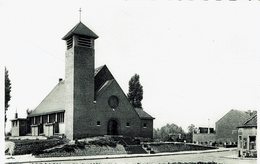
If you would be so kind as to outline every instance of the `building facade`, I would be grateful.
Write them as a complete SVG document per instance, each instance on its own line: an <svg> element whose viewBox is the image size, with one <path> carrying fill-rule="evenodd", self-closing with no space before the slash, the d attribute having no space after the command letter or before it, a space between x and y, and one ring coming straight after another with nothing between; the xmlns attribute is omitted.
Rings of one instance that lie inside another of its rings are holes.
<svg viewBox="0 0 260 164"><path fill-rule="evenodd" d="M193 143L200 144L212 145L216 140L216 135L214 129L214 128L203 127L199 127L198 130L193 132L192 139Z"/></svg>
<svg viewBox="0 0 260 164"><path fill-rule="evenodd" d="M153 138L153 117L140 108L134 108L130 103L127 97L109 70L106 65L99 67L95 69L95 54L94 43L98 36L81 22L80 22L62 38L66 41L65 80L59 79L58 83L54 88L32 112L28 115L27 122L29 128L26 133L34 136L41 135L47 136L60 135L64 135L70 139L75 139L94 136L111 135L119 135L133 137Z"/></svg>
<svg viewBox="0 0 260 164"><path fill-rule="evenodd" d="M243 124L244 125L238 127L238 156L241 157L256 157L257 155L257 114L253 116Z"/></svg>
<svg viewBox="0 0 260 164"><path fill-rule="evenodd" d="M250 118L251 114L250 112L245 111L241 111L232 109L227 113L220 119L215 123L216 135L216 142L221 143L232 144L236 144L237 142L238 131L237 127L243 124L246 120Z"/></svg>

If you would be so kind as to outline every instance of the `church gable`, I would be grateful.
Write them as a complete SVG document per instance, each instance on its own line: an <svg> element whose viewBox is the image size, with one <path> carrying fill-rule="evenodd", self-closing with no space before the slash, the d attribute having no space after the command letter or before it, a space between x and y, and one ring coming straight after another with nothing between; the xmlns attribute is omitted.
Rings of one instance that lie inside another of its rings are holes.
<svg viewBox="0 0 260 164"><path fill-rule="evenodd" d="M130 136L140 136L141 120L137 113L128 100L126 96L121 88L114 78L113 80L108 80L101 88L97 93L95 109L95 115L96 121L100 121L101 126L99 127L100 131L106 131L108 125L111 120L115 120L117 122L118 126L118 133L123 135Z"/></svg>
<svg viewBox="0 0 260 164"><path fill-rule="evenodd" d="M97 92L97 95L96 100L97 104L101 103L102 101L102 107L104 104L104 107L113 109L113 107L109 106L109 105L108 101L111 96L116 96L118 99L118 103L114 109L117 110L118 108L118 111L121 106L122 108L122 110L128 110L135 111L134 109L128 100L127 97L119 85L116 81L117 80L113 79L111 80L107 80L100 88Z"/></svg>

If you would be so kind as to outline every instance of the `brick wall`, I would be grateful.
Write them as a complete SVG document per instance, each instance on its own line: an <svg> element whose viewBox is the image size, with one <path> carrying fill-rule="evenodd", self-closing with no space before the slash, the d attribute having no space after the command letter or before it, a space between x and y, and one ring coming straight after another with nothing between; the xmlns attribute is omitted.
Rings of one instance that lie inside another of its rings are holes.
<svg viewBox="0 0 260 164"><path fill-rule="evenodd" d="M191 141L198 143L204 142L203 143L207 142L207 143L211 142L215 142L216 140L216 135L211 133L212 134L203 133L199 133L197 134L193 134L193 140Z"/></svg>
<svg viewBox="0 0 260 164"><path fill-rule="evenodd" d="M91 113L92 113L90 117L88 118L89 122L88 123L89 127L87 128L90 128L92 133L94 132L96 136L97 135L103 135L107 134L108 123L111 118L117 121L118 125L118 131L119 135L132 136L139 136L140 134L140 129L141 121L138 116L134 109L133 109L126 96L123 92L118 84L114 79L113 82L106 88L104 88L98 96L96 101L95 108ZM116 95L119 99L119 104L117 108L113 110L108 104L108 100L111 95ZM97 121L100 121L100 126L97 126ZM127 123L129 123L129 126L127 126Z"/></svg>

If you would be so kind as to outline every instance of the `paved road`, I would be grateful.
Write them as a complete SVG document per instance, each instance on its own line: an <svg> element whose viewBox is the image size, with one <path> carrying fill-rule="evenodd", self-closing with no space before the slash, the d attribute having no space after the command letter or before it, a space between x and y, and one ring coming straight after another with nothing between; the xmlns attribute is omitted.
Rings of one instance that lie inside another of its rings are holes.
<svg viewBox="0 0 260 164"><path fill-rule="evenodd" d="M257 164L256 160L246 160L238 159L226 158L232 156L236 157L236 151L227 151L225 152L219 152L209 153L197 154L177 155L148 157L127 158L114 159L110 159L90 160L85 160L73 161L75 162L70 161L66 162L64 161L61 163L86 164L115 164L119 164L123 163L128 164L138 164L136 163L143 164L154 164L158 163L162 164L164 163L166 164L176 162L197 162L201 161L206 162L211 162L213 161L218 163L229 164Z"/></svg>

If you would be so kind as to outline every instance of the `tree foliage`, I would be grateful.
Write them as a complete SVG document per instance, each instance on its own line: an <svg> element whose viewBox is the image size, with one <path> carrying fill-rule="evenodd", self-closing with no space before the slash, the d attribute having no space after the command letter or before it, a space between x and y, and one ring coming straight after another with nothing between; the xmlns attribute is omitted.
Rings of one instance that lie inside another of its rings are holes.
<svg viewBox="0 0 260 164"><path fill-rule="evenodd" d="M11 91L11 82L9 78L9 74L7 69L5 67L5 122L7 121L6 112L7 111L9 106L9 102L11 99L11 93L10 95Z"/></svg>
<svg viewBox="0 0 260 164"><path fill-rule="evenodd" d="M193 133L195 129L195 125L193 124L192 124L188 126L188 133Z"/></svg>
<svg viewBox="0 0 260 164"><path fill-rule="evenodd" d="M192 140L193 136L193 135L195 128L196 128L194 124L192 124L188 126L188 133L186 134L186 138L187 142L193 142L193 138Z"/></svg>
<svg viewBox="0 0 260 164"><path fill-rule="evenodd" d="M177 126L178 125L171 123L173 124L168 124L164 126L159 129L158 127L158 129L154 129L154 134L153 132L154 136L153 135L154 139L158 139L162 141L166 141L173 140L178 141L179 138L180 140L179 136L185 136L185 133L181 127Z"/></svg>
<svg viewBox="0 0 260 164"><path fill-rule="evenodd" d="M142 108L142 104L141 102L143 98L143 87L140 83L139 79L139 75L138 74L134 74L136 75L132 76L129 82L129 93L127 95L128 98L133 107L138 108Z"/></svg>
<svg viewBox="0 0 260 164"><path fill-rule="evenodd" d="M30 110L29 108L26 110L27 116L30 115L31 112L32 114L32 110Z"/></svg>

